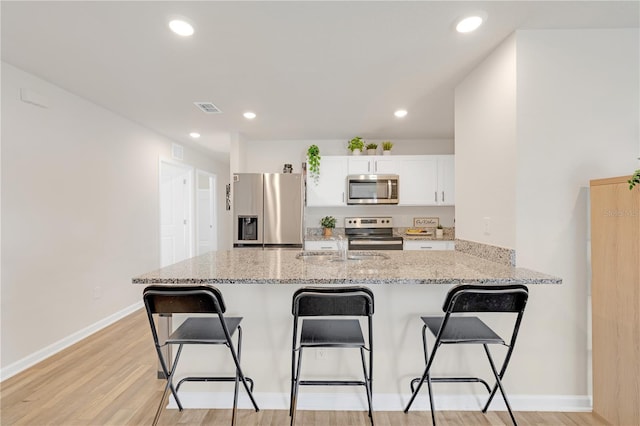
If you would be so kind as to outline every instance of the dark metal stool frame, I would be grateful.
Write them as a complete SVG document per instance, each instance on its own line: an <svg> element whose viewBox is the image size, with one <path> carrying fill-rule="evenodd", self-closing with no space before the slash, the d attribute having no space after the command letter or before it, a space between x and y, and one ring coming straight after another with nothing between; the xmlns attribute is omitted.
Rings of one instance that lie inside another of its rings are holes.
<svg viewBox="0 0 640 426"><path fill-rule="evenodd" d="M236 423L239 380L243 383L244 387L250 398L255 410L260 411L253 395L253 380L243 374L240 365L242 338L241 317L223 317L226 309L221 293L218 289L212 286L147 286L142 294L149 321L157 354L167 381L162 397L154 418L153 425L157 424L169 391L173 394L180 411L184 410L177 393L182 383L189 381L200 382L218 381L225 382L235 382L232 418L232 426ZM216 345L223 344L229 348L236 367L236 375L224 377L186 377L180 380L177 386L173 386L173 378L184 344L205 344ZM218 316L200 317L189 317L170 335L164 343L160 343L153 315L158 314L175 314L173 313L194 314L210 314ZM169 370L161 349L166 345L179 345L174 361ZM232 341L232 334L238 329L237 354Z"/></svg>
<svg viewBox="0 0 640 426"><path fill-rule="evenodd" d="M427 383L433 425L435 425L435 410L431 386L432 382L471 382L482 383L490 394L482 412L486 412L498 388L502 395L514 425L517 424L501 382L512 354L528 297L528 288L523 285L459 285L449 290L443 306L445 317L421 317L424 323L422 330L423 346L426 366L422 377L413 379L411 383L412 396L403 412L408 412L423 383ZM430 370L436 353L441 344L482 344L487 356L496 381L492 390L484 379L476 377L431 377ZM477 313L480 312L513 313L517 314L509 345L477 317L453 315L460 313ZM498 373L487 344L500 344L508 348L502 367ZM436 338L431 354L427 356L426 331L427 327Z"/></svg>
<svg viewBox="0 0 640 426"><path fill-rule="evenodd" d="M305 287L294 292L292 305L293 328L290 411L291 425L295 424L297 402L299 386L312 385L328 386L332 385L345 386L364 386L367 394L368 414L373 426L372 391L373 344L372 319L374 311L374 297L372 291L365 287ZM300 380L301 365L303 348L359 348L361 357L364 377L364 381L332 380ZM299 339L298 334L299 317L344 316L359 317L366 316L368 320L368 348L366 345L358 319L303 319ZM369 352L368 369L365 359L365 351Z"/></svg>

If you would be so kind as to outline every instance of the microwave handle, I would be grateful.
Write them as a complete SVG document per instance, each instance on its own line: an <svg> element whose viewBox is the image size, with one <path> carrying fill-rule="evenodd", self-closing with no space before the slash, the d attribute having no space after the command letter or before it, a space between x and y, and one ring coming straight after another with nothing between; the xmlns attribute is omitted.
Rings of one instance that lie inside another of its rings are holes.
<svg viewBox="0 0 640 426"><path fill-rule="evenodd" d="M387 179L388 195L388 199L391 199L392 197L392 182L390 178L388 181Z"/></svg>

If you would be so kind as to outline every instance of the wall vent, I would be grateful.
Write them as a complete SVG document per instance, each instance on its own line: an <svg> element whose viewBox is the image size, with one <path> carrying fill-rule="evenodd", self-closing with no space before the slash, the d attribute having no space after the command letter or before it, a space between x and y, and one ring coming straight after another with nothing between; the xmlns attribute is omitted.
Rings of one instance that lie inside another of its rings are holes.
<svg viewBox="0 0 640 426"><path fill-rule="evenodd" d="M172 154L172 158L178 160L183 160L183 156L184 152L183 146L180 145L175 143L172 143L172 151L171 149Z"/></svg>
<svg viewBox="0 0 640 426"><path fill-rule="evenodd" d="M194 102L195 105L204 112L208 114L217 114L222 113L222 111L212 103L210 102Z"/></svg>

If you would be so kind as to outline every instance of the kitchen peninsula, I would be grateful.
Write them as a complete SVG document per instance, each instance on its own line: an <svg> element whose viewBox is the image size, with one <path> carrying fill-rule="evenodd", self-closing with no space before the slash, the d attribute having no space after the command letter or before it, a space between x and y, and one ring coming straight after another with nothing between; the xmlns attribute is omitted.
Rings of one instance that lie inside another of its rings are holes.
<svg viewBox="0 0 640 426"><path fill-rule="evenodd" d="M457 251L443 251L423 252L403 251L349 252L350 259L341 262L336 252L304 252L296 250L285 250L238 249L234 250L210 252L134 278L133 284L295 284L306 285L329 284L453 284L469 283L560 284L561 279L530 270L508 266Z"/></svg>
<svg viewBox="0 0 640 426"><path fill-rule="evenodd" d="M350 251L348 260L336 260L337 252L306 252L298 250L235 249L208 253L133 278L133 284L209 284L217 286L223 294L229 315L243 317L243 343L242 364L246 374L255 380L257 401L261 408L284 409L288 406L292 326L291 303L293 294L300 286L365 285L373 291L375 298L374 329L374 409L400 410L409 392L409 380L424 368L420 331L422 326L420 315L440 312L444 298L452 284L468 283L561 284L560 278L487 260L458 251L386 251L364 252ZM301 391L300 409L363 410L366 405L361 389L337 388L327 391L322 388L310 387ZM358 378L361 371L357 352L328 350L309 357L302 374L329 377L333 374ZM186 407L199 408L227 407L231 400L228 394L233 388L218 384L197 384L181 388L181 399ZM231 364L221 354L219 359L197 347L193 356L179 376L193 372L211 371L228 374ZM466 361L462 364L444 363L438 373L477 371L487 367L476 354L466 348L457 351ZM479 390L462 384L447 391L467 395ZM527 339L527 321L536 322L526 314L520 340ZM514 367L507 375L507 383L519 373Z"/></svg>

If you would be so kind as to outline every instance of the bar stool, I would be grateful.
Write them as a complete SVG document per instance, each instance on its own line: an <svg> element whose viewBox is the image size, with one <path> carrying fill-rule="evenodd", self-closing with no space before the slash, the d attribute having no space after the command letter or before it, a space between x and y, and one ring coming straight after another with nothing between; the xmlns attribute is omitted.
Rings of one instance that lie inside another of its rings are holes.
<svg viewBox="0 0 640 426"><path fill-rule="evenodd" d="M157 424L169 391L173 394L180 411L184 409L177 394L182 383L190 381L201 382L215 381L235 383L232 417L232 426L236 421L239 381L241 381L256 411L260 411L252 393L254 382L243 374L240 365L242 338L241 317L224 317L226 309L220 290L212 286L147 286L142 294L149 321L157 354L167 381L162 397L154 418L153 425ZM174 388L173 381L174 375L184 345L226 345L229 349L236 368L236 376L222 377L184 377ZM211 316L188 317L164 342L160 343L153 315L176 313L189 314L211 314ZM170 369L161 349L168 345L179 345L174 361ZM238 332L237 354L232 341L232 336L237 328Z"/></svg>
<svg viewBox="0 0 640 426"><path fill-rule="evenodd" d="M374 297L372 291L365 287L305 287L294 292L292 309L293 319L293 331L290 410L291 425L295 425L296 410L299 386L318 385L365 386L368 404L368 414L373 426L372 393L372 362L373 358L372 335L372 318L374 311ZM300 376L303 352L304 348L360 348L364 379L363 381L346 380L301 380ZM335 316L368 317L368 338L366 343L358 319L336 319L332 318L314 319L302 319L301 330L298 334L298 325L300 317L332 317ZM368 367L365 359L365 350L369 353Z"/></svg>
<svg viewBox="0 0 640 426"><path fill-rule="evenodd" d="M443 306L444 316L426 316L421 318L424 323L422 330L423 346L426 366L422 376L411 381L412 396L403 412L408 412L423 383L427 383L433 425L436 425L431 383L436 382L469 382L482 383L490 394L482 412L486 412L498 388L502 395L514 425L517 424L502 384L502 380L512 354L528 297L528 288L523 285L460 285L451 289L448 293ZM442 344L482 344L496 381L492 390L483 379L476 377L431 377L430 370L437 351ZM517 313L509 345L479 318L474 316L462 316L458 314L466 313ZM488 347L489 344L500 344L508 348L503 364L498 373ZM426 328L436 337L430 356L427 355Z"/></svg>

